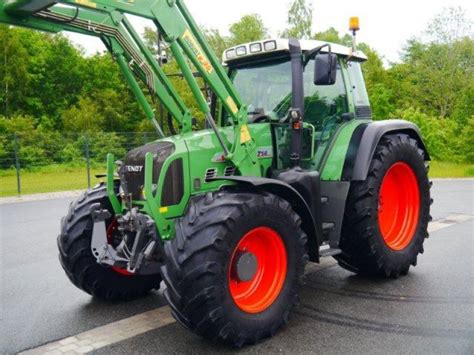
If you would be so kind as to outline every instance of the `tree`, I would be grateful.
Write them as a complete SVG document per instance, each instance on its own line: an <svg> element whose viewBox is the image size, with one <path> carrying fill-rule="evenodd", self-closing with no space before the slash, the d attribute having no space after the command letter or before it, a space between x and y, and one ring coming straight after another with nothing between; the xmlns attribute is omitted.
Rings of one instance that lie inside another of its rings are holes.
<svg viewBox="0 0 474 355"><path fill-rule="evenodd" d="M145 44L148 48L154 55L158 54L158 34L156 30L152 28L147 26L144 30L143 35L143 40Z"/></svg>
<svg viewBox="0 0 474 355"><path fill-rule="evenodd" d="M6 116L10 116L18 107L24 96L23 88L28 84L29 79L27 67L28 58L28 54L21 42L18 30L10 28L0 24L0 55L1 59L0 66L0 113Z"/></svg>
<svg viewBox="0 0 474 355"><path fill-rule="evenodd" d="M282 37L286 38L307 39L311 38L312 30L313 19L312 17L313 13L313 9L311 3L307 4L306 0L293 0L289 8L288 14L288 18L287 22L288 28L282 33Z"/></svg>
<svg viewBox="0 0 474 355"><path fill-rule="evenodd" d="M384 119L391 118L396 108L394 104L394 95L391 87L387 85L388 79L388 74L383 64L382 58L378 53L365 43L360 43L357 48L360 50L367 56L368 60L362 64L365 81L370 100L373 115L374 119Z"/></svg>
<svg viewBox="0 0 474 355"><path fill-rule="evenodd" d="M232 24L229 30L231 36L229 41L231 45L236 45L244 43L251 42L264 39L267 35L267 31L264 25L263 21L259 15L256 14L244 15L239 22Z"/></svg>
<svg viewBox="0 0 474 355"><path fill-rule="evenodd" d="M23 52L25 57L24 64L27 76L16 75L13 81L18 90L15 96L15 100L10 100L10 111L16 114L34 116L37 124L41 124L43 120L48 122L46 126L56 129L60 129L59 120L60 112L76 103L83 86L83 74L87 68L83 68L84 59L83 54L79 49L75 48L67 38L60 35L49 35L35 31L13 28L9 30L18 38L19 46L7 58L13 64L8 66L12 71L22 63L18 58L22 58Z"/></svg>
<svg viewBox="0 0 474 355"><path fill-rule="evenodd" d="M474 40L466 38L450 45L434 43L428 44L421 43L415 40L411 41L405 50L404 63L393 68L403 75L398 79L405 85L406 100L414 102L421 110L443 118L451 117L465 95L469 95L469 88L473 86L474 76L474 65L472 61L474 54Z"/></svg>
<svg viewBox="0 0 474 355"><path fill-rule="evenodd" d="M474 114L472 102L474 85L474 39L467 35L466 28L470 28L469 21L465 15L465 11L459 8L450 8L430 21L424 33L430 34L429 39L412 39L408 41L401 58L402 62L393 65L386 71L386 75L376 79L379 83L383 83L388 92L392 93L390 101L392 105L400 109L413 108L437 118L454 119L458 122L467 122L468 118Z"/></svg>
<svg viewBox="0 0 474 355"><path fill-rule="evenodd" d="M335 28L332 27L327 30L322 32L320 32L316 33L313 37L315 39L323 41L341 44L347 46L352 46L352 38L349 34L345 34L345 35L341 37L339 33Z"/></svg>
<svg viewBox="0 0 474 355"><path fill-rule="evenodd" d="M89 97L94 99L98 108L99 115L105 118L102 127L105 131L133 131L144 117L144 114L133 94L126 83L122 73L114 62L109 54L99 54L91 57L84 58L86 68L83 72L84 82L85 82L81 92L81 97Z"/></svg>
<svg viewBox="0 0 474 355"><path fill-rule="evenodd" d="M212 49L219 59L220 59L223 53L226 48L231 47L230 39L222 35L218 29L202 29L203 32L208 42Z"/></svg>
<svg viewBox="0 0 474 355"><path fill-rule="evenodd" d="M62 113L64 127L67 132L96 132L101 131L105 119L100 114L100 109L96 102L90 98L86 98L80 97L77 105L66 110Z"/></svg>
<svg viewBox="0 0 474 355"><path fill-rule="evenodd" d="M439 14L434 17L428 25L425 33L429 41L438 44L451 44L465 37L474 38L473 27L473 21L467 17L466 10L461 7L446 7Z"/></svg>

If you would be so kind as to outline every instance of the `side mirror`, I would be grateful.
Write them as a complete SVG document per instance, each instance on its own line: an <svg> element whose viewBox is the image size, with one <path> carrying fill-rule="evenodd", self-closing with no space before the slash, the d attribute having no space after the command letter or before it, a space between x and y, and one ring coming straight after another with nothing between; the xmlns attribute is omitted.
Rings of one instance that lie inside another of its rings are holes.
<svg viewBox="0 0 474 355"><path fill-rule="evenodd" d="M323 86L324 85L334 85L336 81L337 67L337 55L330 53L318 53L315 58L315 69L314 84Z"/></svg>

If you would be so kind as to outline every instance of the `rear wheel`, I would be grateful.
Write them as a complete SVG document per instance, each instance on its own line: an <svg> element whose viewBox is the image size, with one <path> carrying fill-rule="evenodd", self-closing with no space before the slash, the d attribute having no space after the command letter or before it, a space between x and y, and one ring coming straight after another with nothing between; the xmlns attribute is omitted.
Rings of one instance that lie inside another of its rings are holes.
<svg viewBox="0 0 474 355"><path fill-rule="evenodd" d="M394 277L407 273L411 265L416 265L418 253L423 253L423 242L428 236L427 228L430 217L430 186L423 152L415 140L404 134L384 136L377 147L366 181L352 183L346 206L340 246L343 253L335 257L341 266L353 272Z"/></svg>
<svg viewBox="0 0 474 355"><path fill-rule="evenodd" d="M159 289L161 280L160 275L142 276L130 275L125 269L104 267L98 264L91 250L91 242L93 227L93 221L90 211L91 206L99 202L102 208L112 210L106 191L106 187L102 186L98 188L88 191L71 205L67 216L61 220L61 231L58 237L59 259L68 277L75 286L95 297L109 301L129 301L143 296L153 289ZM107 236L111 243L116 229L114 218L107 222Z"/></svg>
<svg viewBox="0 0 474 355"><path fill-rule="evenodd" d="M189 329L210 340L219 341L235 346L255 343L264 338L274 335L288 320L290 312L298 300L299 279L304 275L304 266L308 258L306 251L306 236L300 227L301 221L288 202L270 194L221 192L204 196L192 201L186 216L177 221L176 238L165 244L166 262L162 269L162 275L167 287L165 294L172 308L174 317Z"/></svg>

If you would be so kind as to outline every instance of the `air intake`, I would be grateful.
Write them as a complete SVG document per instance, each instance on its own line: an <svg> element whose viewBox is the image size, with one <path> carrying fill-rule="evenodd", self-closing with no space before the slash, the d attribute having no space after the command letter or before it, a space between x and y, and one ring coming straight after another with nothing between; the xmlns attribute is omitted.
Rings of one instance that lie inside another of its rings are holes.
<svg viewBox="0 0 474 355"><path fill-rule="evenodd" d="M234 166L230 166L226 167L224 171L224 175L225 177L229 177L235 175L235 170L236 170Z"/></svg>
<svg viewBox="0 0 474 355"><path fill-rule="evenodd" d="M206 182L212 179L217 177L217 169L215 168L210 168L206 170L205 179Z"/></svg>

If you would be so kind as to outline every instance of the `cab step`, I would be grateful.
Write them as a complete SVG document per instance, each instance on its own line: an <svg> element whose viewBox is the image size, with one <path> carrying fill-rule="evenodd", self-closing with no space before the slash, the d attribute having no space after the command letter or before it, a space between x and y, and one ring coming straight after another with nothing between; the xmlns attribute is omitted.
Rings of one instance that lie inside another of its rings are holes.
<svg viewBox="0 0 474 355"><path fill-rule="evenodd" d="M328 257L338 255L342 253L342 250L337 248L327 248L329 249L324 249L319 252L320 257Z"/></svg>
<svg viewBox="0 0 474 355"><path fill-rule="evenodd" d="M331 230L335 228L335 223L329 222L323 222L322 225L323 232L325 232Z"/></svg>

